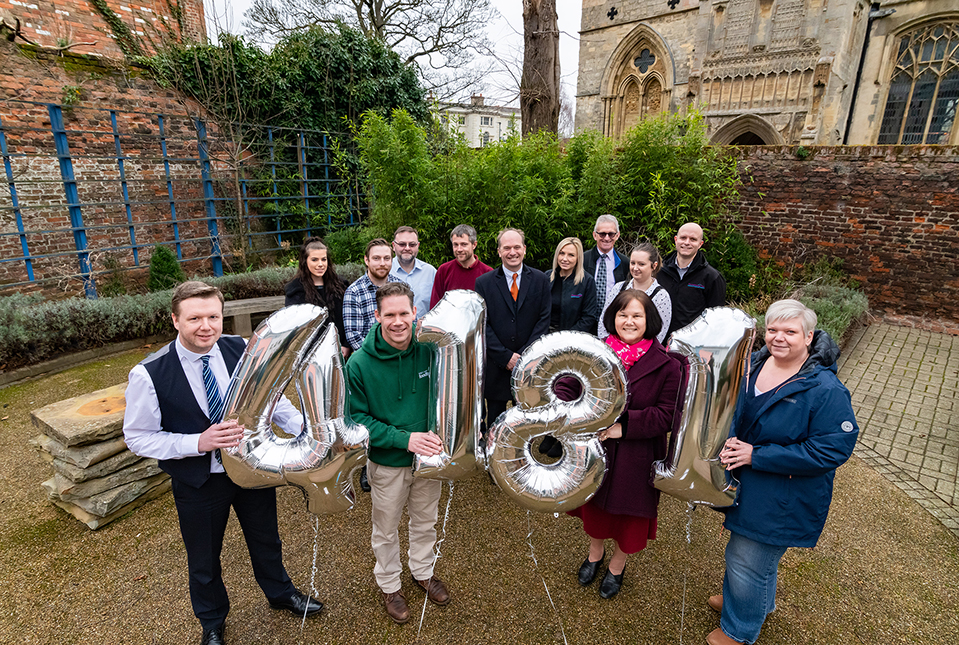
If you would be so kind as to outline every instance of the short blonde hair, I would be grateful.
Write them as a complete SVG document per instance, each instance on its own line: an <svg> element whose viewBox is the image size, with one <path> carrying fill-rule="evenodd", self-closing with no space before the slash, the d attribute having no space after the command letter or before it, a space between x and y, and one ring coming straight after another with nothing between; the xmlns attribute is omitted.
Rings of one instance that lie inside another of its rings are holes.
<svg viewBox="0 0 959 645"><path fill-rule="evenodd" d="M573 245L577 252L577 257L576 264L573 271L574 283L578 285L583 281L585 273L584 270L584 252L582 243L577 237L566 237L557 246L554 255L550 277L551 283L558 274L558 256L562 248L568 245Z"/></svg>
<svg viewBox="0 0 959 645"><path fill-rule="evenodd" d="M799 301L792 299L784 299L772 303L767 310L765 317L765 326L768 327L770 323L773 323L800 318L802 323L803 333L805 336L811 331L815 330L818 320L817 314L811 309L807 307Z"/></svg>

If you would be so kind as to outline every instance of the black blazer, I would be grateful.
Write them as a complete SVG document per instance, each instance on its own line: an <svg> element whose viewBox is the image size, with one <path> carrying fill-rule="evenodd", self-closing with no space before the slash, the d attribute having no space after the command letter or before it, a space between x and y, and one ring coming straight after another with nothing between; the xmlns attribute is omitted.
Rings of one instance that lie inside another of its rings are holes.
<svg viewBox="0 0 959 645"><path fill-rule="evenodd" d="M485 397L492 400L508 400L512 398L511 383L511 372L506 366L514 353L521 354L532 343L548 332L551 309L551 284L544 273L524 264L521 275L517 301L513 301L502 266L476 279L476 292L483 297L486 304L486 352Z"/></svg>
<svg viewBox="0 0 959 645"><path fill-rule="evenodd" d="M613 284L626 280L630 277L629 268L629 259L614 249L615 256L619 259L619 264L613 269L614 280ZM596 265L599 255L598 250L594 247L584 252L584 272L595 278ZM606 303L599 303L601 308Z"/></svg>
<svg viewBox="0 0 959 645"><path fill-rule="evenodd" d="M591 275L585 274L581 284L575 284L572 275L565 280L557 275L551 283L551 296L553 305L558 299L560 307L560 321L557 330L572 330L595 334L598 324L598 318L600 310L597 300L595 281Z"/></svg>

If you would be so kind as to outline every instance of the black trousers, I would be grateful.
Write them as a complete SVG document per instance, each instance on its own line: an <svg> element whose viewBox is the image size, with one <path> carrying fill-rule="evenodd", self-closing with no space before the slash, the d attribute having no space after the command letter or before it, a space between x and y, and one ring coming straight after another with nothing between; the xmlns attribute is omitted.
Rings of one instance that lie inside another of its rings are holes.
<svg viewBox="0 0 959 645"><path fill-rule="evenodd" d="M488 434L489 429L493 426L496 420L507 408L510 400L485 399L485 417L486 423L482 426L482 430L484 437Z"/></svg>
<svg viewBox="0 0 959 645"><path fill-rule="evenodd" d="M211 474L210 479L198 489L172 479L172 485L181 531L188 558L190 595L194 612L204 629L213 629L223 625L229 610L229 601L221 573L220 557L227 520L232 506L240 523L250 556L255 578L268 599L285 599L296 590L282 563L282 547L278 532L275 488L257 489L245 489L233 483L226 474Z"/></svg>

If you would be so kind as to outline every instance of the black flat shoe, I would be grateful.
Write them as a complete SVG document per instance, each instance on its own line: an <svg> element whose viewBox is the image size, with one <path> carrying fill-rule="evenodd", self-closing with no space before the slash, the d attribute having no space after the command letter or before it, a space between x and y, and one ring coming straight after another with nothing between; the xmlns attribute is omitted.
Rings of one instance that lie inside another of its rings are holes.
<svg viewBox="0 0 959 645"><path fill-rule="evenodd" d="M222 625L216 628L202 631L203 633L200 644L203 645L225 645L224 632L224 628Z"/></svg>
<svg viewBox="0 0 959 645"><path fill-rule="evenodd" d="M593 562L589 560L589 556L585 559L578 572L578 580L580 585L584 586L588 586L595 580L597 573L605 558L605 549L599 561Z"/></svg>
<svg viewBox="0 0 959 645"><path fill-rule="evenodd" d="M360 482L360 487L363 492L370 492L371 490L367 475L367 467L365 466L361 469L359 484Z"/></svg>
<svg viewBox="0 0 959 645"><path fill-rule="evenodd" d="M286 610L298 616L311 616L320 612L323 607L323 603L297 590L295 590L289 597L285 598L268 600L271 608L281 610Z"/></svg>
<svg viewBox="0 0 959 645"><path fill-rule="evenodd" d="M607 567L605 575L599 587L599 595L605 599L609 599L615 596L621 589L625 569L618 575L612 574Z"/></svg>

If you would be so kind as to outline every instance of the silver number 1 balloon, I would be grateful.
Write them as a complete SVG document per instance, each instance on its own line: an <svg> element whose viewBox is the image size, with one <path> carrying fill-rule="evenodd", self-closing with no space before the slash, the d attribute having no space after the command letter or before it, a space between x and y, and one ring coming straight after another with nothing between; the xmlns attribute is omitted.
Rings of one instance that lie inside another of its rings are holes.
<svg viewBox="0 0 959 645"><path fill-rule="evenodd" d="M694 322L672 334L668 342L669 349L685 355L689 362L689 376L681 422L670 442L670 450L665 460L653 463L653 483L656 488L689 503L714 507L724 507L734 504L739 482L729 475L719 460L719 454L728 436L755 333L755 320L741 310L727 307L709 308Z"/></svg>
<svg viewBox="0 0 959 645"><path fill-rule="evenodd" d="M416 456L413 465L414 477L454 480L467 477L481 471L482 467L479 437L485 356L485 302L476 292L465 290L454 290L446 293L441 301L427 313L417 325L417 341L434 345L434 361L429 428L439 436L443 443L443 453L433 457Z"/></svg>
<svg viewBox="0 0 959 645"><path fill-rule="evenodd" d="M353 423L348 415L348 392L344 375L344 364L336 328L330 324L321 336L319 331L326 317L326 310L312 305L293 305L272 314L255 331L233 375L226 397L224 418L235 418L247 429L238 447L222 451L224 469L235 483L246 488L260 488L289 484L304 489L310 511L317 515L351 509L355 499L351 481L351 472L364 464L368 433L365 426ZM304 429L297 437L281 437L274 433L271 421L273 410L291 381L295 383L304 417Z"/></svg>

